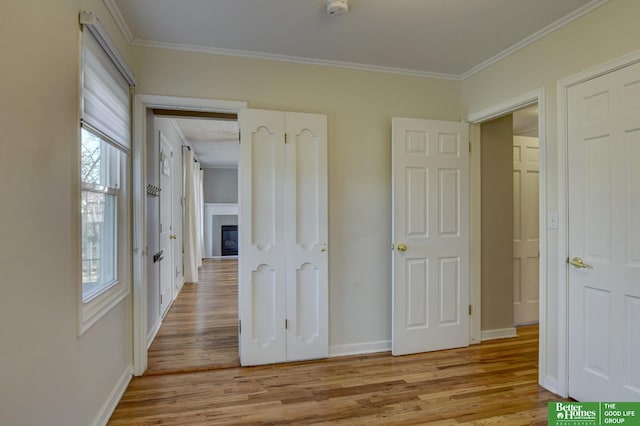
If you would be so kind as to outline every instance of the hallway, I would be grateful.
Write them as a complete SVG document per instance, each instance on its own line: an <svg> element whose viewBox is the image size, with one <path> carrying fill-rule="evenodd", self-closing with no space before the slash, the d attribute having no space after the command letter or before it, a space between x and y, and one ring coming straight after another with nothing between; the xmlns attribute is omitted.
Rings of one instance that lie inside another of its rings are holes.
<svg viewBox="0 0 640 426"><path fill-rule="evenodd" d="M198 371L239 366L237 323L238 313L237 303L238 297L238 259L205 259L199 273L200 281L196 283L186 283L175 302L170 308L157 335L148 351L148 369L145 375L154 375Z"/></svg>

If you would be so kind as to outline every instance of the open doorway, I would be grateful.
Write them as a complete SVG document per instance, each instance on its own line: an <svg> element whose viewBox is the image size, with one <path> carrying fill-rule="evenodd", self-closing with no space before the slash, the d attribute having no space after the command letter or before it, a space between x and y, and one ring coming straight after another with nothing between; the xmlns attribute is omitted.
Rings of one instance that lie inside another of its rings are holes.
<svg viewBox="0 0 640 426"><path fill-rule="evenodd" d="M538 109L536 104L509 113L481 124L481 296L482 302L481 335L482 341L516 336L516 326L537 324L539 319L539 166Z"/></svg>
<svg viewBox="0 0 640 426"><path fill-rule="evenodd" d="M153 186L155 178L159 176L159 203L154 199L147 199L147 236L149 256L147 278L147 374L159 374L220 368L239 365L237 328L238 268L237 246L238 212L238 179L239 136L237 114L192 112L181 110L147 109L147 184ZM164 230L169 230L173 245L171 267L157 267L155 263L166 264L166 247L156 247ZM174 289L170 304L163 300L162 286L169 272L171 281L180 282ZM162 183L167 181L166 163L172 159L173 202L162 202L171 196ZM166 204L173 204L173 225L166 226ZM198 198L197 203L193 204L191 198ZM175 153L169 158L168 151Z"/></svg>

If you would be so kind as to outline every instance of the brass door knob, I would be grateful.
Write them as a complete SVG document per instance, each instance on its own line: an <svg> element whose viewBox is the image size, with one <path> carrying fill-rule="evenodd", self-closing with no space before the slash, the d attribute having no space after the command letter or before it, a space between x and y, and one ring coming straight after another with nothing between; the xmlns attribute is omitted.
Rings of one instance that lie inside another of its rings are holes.
<svg viewBox="0 0 640 426"><path fill-rule="evenodd" d="M569 263L573 266L577 268L583 269L584 268L592 268L592 266L585 263L584 262L580 257L574 257Z"/></svg>
<svg viewBox="0 0 640 426"><path fill-rule="evenodd" d="M407 250L407 246L404 244L401 243L397 245L397 250L401 252L406 252Z"/></svg>

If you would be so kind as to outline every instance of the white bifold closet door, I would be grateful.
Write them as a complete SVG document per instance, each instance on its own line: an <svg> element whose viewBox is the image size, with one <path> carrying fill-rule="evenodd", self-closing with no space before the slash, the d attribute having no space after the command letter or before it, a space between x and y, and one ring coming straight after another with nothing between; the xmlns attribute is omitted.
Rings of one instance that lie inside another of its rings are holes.
<svg viewBox="0 0 640 426"><path fill-rule="evenodd" d="M324 115L245 109L240 113L241 147L239 170L240 201L239 206L239 287L240 354L241 365L255 365L326 357L328 353L328 261L327 154L326 119Z"/></svg>

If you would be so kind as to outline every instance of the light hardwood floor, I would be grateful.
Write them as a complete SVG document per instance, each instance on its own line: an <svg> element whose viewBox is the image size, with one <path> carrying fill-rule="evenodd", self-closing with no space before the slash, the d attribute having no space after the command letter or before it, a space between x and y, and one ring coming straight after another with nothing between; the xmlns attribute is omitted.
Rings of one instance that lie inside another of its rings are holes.
<svg viewBox="0 0 640 426"><path fill-rule="evenodd" d="M189 307L179 304L174 306L180 314L173 331L164 333L179 345L171 350L168 342L163 351L163 364L175 366L164 371L156 367L155 373L133 379L111 418L109 425L158 425L279 424L416 425L421 424L444 425L547 425L547 402L563 400L537 386L538 327L532 326L518 328L518 338L491 341L467 348L398 357L384 353L248 368L233 367L221 369L187 366L194 356L185 356L179 346L185 342L205 357L216 339L209 339L202 345L195 344L192 337L181 339L180 334L209 327L198 322L210 317L214 290L207 290L204 299ZM201 284L221 273L230 282L236 279L234 273L214 271L221 266L223 270L232 264L207 263L206 267L212 270L202 275Z"/></svg>
<svg viewBox="0 0 640 426"><path fill-rule="evenodd" d="M148 369L145 375L163 374L239 366L237 324L238 312L237 259L205 259L199 273L200 282L194 283L186 283L164 319L163 323L148 352Z"/></svg>

